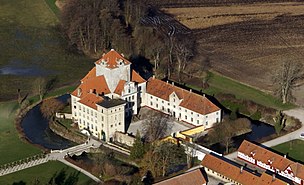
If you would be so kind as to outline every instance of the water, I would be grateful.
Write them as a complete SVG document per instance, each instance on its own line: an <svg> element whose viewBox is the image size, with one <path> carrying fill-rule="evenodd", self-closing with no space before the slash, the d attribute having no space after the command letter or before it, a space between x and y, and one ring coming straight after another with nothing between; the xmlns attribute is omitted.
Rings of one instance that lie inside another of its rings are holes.
<svg viewBox="0 0 304 185"><path fill-rule="evenodd" d="M48 70L43 69L38 66L34 65L26 65L26 66L21 63L23 62L17 59L13 59L15 60L11 60L9 64L4 66L0 68L0 75L7 75L26 76L45 76L50 74L54 74L54 71Z"/></svg>
<svg viewBox="0 0 304 185"><path fill-rule="evenodd" d="M21 123L21 126L25 135L29 140L31 143L40 145L41 146L48 149L63 149L68 148L75 145L76 144L72 142L59 136L50 130L48 126L48 120L43 117L40 110L40 105L38 105L28 112ZM66 102L69 97L69 95L65 95L58 98L58 99L64 102L65 101Z"/></svg>

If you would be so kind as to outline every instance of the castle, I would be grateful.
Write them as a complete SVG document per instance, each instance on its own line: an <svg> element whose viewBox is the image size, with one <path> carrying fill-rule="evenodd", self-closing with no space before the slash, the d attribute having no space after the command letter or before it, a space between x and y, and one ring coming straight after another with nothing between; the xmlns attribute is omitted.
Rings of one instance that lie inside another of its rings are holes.
<svg viewBox="0 0 304 185"><path fill-rule="evenodd" d="M112 49L95 62L95 67L81 80L81 84L71 94L71 100L72 118L78 125L79 129L85 129L91 132L93 136L106 141L110 141L114 135L115 131L126 132L126 128L125 121L127 117L138 114L139 107L146 106L172 116L178 120L186 122L195 126L199 126L203 125L207 128L211 128L214 123L221 121L221 110L206 97L178 87L171 84L152 77L147 80L143 79L137 72L133 70L129 61L125 59L123 55Z"/></svg>

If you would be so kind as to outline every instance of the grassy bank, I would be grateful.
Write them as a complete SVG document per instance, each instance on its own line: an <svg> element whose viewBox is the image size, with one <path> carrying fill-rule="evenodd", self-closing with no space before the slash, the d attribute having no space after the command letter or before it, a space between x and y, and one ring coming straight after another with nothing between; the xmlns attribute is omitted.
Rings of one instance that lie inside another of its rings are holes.
<svg viewBox="0 0 304 185"><path fill-rule="evenodd" d="M34 167L24 170L11 174L4 176L0 178L0 184L4 185L13 184L13 182L18 182L22 181L26 183L27 184L33 184L38 181L41 182L38 184L47 184L51 178L52 178L55 173L59 173L62 169L65 171L66 177L74 173L78 173L79 172L67 166L60 162L59 162L52 161L47 163ZM79 173L78 176L79 179L77 184L81 185L94 184L92 180L88 177L81 173Z"/></svg>
<svg viewBox="0 0 304 185"><path fill-rule="evenodd" d="M0 101L17 98L17 88L21 89L22 94L32 94L37 76L41 76L49 80L54 80L55 87L59 87L79 81L93 65L93 60L86 57L80 54L73 53L62 33L59 26L59 21L55 13L57 11L53 0L47 0L43 1L37 0L0 0L0 37L1 41L0 50L3 51L0 57Z"/></svg>
<svg viewBox="0 0 304 185"><path fill-rule="evenodd" d="M283 154L288 154L288 157L301 162L304 163L304 140L291 140L293 141L286 142L273 147L271 148Z"/></svg>
<svg viewBox="0 0 304 185"><path fill-rule="evenodd" d="M0 103L0 141L1 139L0 148L0 152L1 156L0 161L0 165L3 164L11 162L31 156L40 153L41 151L36 147L20 140L18 133L15 127L14 121L16 110L18 106L19 105L15 102L8 102L4 103Z"/></svg>
<svg viewBox="0 0 304 185"><path fill-rule="evenodd" d="M269 94L262 91L233 80L231 79L215 73L211 73L210 78L208 82L209 86L207 89L203 89L202 91L210 95L215 95L219 93L226 93L235 95L237 99L244 99L251 100L259 104L269 107L277 109L282 110L290 109L295 107L295 105L291 104L284 104L277 98ZM201 89L195 86L188 85L190 87L197 90L201 90Z"/></svg>

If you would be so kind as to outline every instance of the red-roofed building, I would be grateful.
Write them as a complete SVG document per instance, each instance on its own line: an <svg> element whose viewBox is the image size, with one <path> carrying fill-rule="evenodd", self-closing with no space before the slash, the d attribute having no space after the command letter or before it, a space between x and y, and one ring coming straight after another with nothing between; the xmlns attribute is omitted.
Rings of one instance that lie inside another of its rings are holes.
<svg viewBox="0 0 304 185"><path fill-rule="evenodd" d="M290 160L284 156L282 156L273 152L262 147L245 140L244 140L240 146L238 150L238 158L239 158L247 162L255 165L263 169L265 169L278 174L295 182L302 185L304 184L304 165L301 164Z"/></svg>
<svg viewBox="0 0 304 185"><path fill-rule="evenodd" d="M206 180L201 170L202 169L197 169L195 170L181 174L177 176L167 179L157 183L154 183L154 185L206 185Z"/></svg>
<svg viewBox="0 0 304 185"><path fill-rule="evenodd" d="M80 82L82 83L71 93L72 115L73 120L78 123L79 129L86 129L90 131L92 135L104 140L109 141L113 136L116 131L125 133L125 116L137 115L139 107L147 106L173 116L177 119L191 124L197 126L203 125L208 128L212 127L213 123L221 121L221 110L204 96L183 89L154 78L151 78L147 81L143 78L135 71L131 69L131 63L121 54L112 49L95 62L95 66Z"/></svg>
<svg viewBox="0 0 304 185"><path fill-rule="evenodd" d="M201 163L205 170L208 175L209 176L213 176L222 180L225 182L230 182L237 185L289 185L289 183L277 178L275 175L270 175L264 172L262 175L257 173L253 173L249 171L245 167L241 166L237 166L227 159L226 159L216 156L209 154L208 154L203 158L202 163Z"/></svg>

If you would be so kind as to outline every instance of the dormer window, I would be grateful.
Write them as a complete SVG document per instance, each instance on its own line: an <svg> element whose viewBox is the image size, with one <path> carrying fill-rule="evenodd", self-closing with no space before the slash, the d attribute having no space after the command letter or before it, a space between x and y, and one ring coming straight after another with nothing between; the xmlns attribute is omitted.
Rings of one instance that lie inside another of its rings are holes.
<svg viewBox="0 0 304 185"><path fill-rule="evenodd" d="M250 153L250 154L252 157L255 156L256 153L253 151L251 152Z"/></svg>
<svg viewBox="0 0 304 185"><path fill-rule="evenodd" d="M273 162L273 160L269 159L268 161L268 165L269 163L271 165Z"/></svg>

